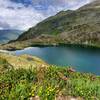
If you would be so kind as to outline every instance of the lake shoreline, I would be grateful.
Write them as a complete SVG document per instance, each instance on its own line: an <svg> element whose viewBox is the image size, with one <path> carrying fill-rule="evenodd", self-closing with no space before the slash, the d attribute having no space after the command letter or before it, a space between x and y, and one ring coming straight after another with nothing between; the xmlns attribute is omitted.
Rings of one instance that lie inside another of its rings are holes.
<svg viewBox="0 0 100 100"><path fill-rule="evenodd" d="M70 47L68 46L73 47L77 47L90 48L95 48L100 49L100 46L99 45L91 44L80 44L76 43L78 44L74 43L55 43L47 44L43 44L39 43L41 44L33 44L23 47L19 47L21 48L15 47L16 48L8 46L8 48L4 46L6 46L6 44L4 45L0 45L0 50L4 50L5 52L5 50L10 51L22 50L26 48L33 47L41 47L39 48L48 47L68 47L66 46Z"/></svg>

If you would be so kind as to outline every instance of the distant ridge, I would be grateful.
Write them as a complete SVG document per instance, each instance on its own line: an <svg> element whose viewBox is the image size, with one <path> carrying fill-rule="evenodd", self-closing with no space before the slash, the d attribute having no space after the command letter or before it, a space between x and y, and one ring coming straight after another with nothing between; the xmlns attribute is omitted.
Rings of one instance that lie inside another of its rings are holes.
<svg viewBox="0 0 100 100"><path fill-rule="evenodd" d="M21 36L22 31L14 29L3 29L5 30L0 30L0 44L8 43L9 41L17 39L20 34Z"/></svg>

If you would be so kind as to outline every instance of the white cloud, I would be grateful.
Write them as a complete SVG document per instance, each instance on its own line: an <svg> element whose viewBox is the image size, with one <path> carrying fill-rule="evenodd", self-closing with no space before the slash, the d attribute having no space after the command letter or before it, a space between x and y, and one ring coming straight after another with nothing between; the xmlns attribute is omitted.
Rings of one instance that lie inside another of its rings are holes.
<svg viewBox="0 0 100 100"><path fill-rule="evenodd" d="M29 7L25 7L21 4L19 4L13 3L7 0L3 1L5 0L1 0L0 3L0 16L4 22L5 21L7 24L8 22L11 28L22 29L26 29L32 26L36 25L36 23L37 23L44 19L45 17L44 15L30 6ZM8 9L8 7L13 7L13 9ZM17 8L21 7L20 8L20 9Z"/></svg>
<svg viewBox="0 0 100 100"><path fill-rule="evenodd" d="M62 10L71 9L76 9L85 4L91 1L92 0L50 0L53 2L50 4L49 5L47 1L49 0L33 0L33 4L36 4L32 6L33 5L31 5L27 7L25 7L22 3L18 3L12 2L9 0L0 0L0 22L5 23L6 23L6 26L8 25L11 29L12 28L24 30L28 29L28 28L33 26L36 25L36 24L49 16L50 16ZM33 7L36 6L41 7L41 5L39 5L40 1L44 2L48 6L47 9L43 10L37 10ZM7 28L3 26L5 25L3 24L1 25L0 26L2 28Z"/></svg>

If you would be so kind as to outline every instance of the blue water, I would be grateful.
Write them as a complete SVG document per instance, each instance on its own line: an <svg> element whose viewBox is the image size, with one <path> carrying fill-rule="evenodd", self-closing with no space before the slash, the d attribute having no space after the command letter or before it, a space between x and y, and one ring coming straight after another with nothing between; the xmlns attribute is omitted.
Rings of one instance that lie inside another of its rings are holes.
<svg viewBox="0 0 100 100"><path fill-rule="evenodd" d="M65 66L71 66L78 71L83 72L87 72L92 73L98 75L100 75L100 49L96 48L83 47L77 46L68 46L64 47L30 47L23 50L18 50L13 52L17 55L26 54L27 54L39 57L46 61L47 63L56 65Z"/></svg>

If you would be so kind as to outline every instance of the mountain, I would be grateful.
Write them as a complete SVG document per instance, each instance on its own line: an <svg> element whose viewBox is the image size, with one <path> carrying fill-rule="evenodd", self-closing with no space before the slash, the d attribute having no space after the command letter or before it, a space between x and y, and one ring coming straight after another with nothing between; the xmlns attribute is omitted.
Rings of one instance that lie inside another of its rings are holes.
<svg viewBox="0 0 100 100"><path fill-rule="evenodd" d="M98 32L100 31L100 27L99 29L100 23L100 1L96 1L92 3L80 8L81 9L79 9L75 11L69 11L71 10L66 11L62 11L56 15L51 17L47 19L42 22L41 22L34 27L30 28L27 32L23 33L18 39L19 40L24 40L33 38L37 36L40 36L42 34L59 35L59 33L62 37L63 35L67 38L70 34L73 38L73 35L75 35L74 37L78 35L82 35L87 36L87 34L91 35L95 35L92 33ZM75 34L72 34L73 33Z"/></svg>
<svg viewBox="0 0 100 100"><path fill-rule="evenodd" d="M5 30L0 30L0 44L3 44L9 42L9 41L17 39L20 34L21 36L22 31L18 30L12 30L9 29Z"/></svg>
<svg viewBox="0 0 100 100"><path fill-rule="evenodd" d="M57 14L54 16L52 16L39 23L34 27L30 28L29 30L25 32L21 35L19 36L17 40L12 42L9 44L7 44L7 47L14 48L21 49L28 46L39 45L58 45L62 43L65 44L82 44L89 45L100 46L100 1L98 0L95 1L90 3L76 10L72 11L73 10L62 11ZM6 49L6 46L4 46L5 47Z"/></svg>

